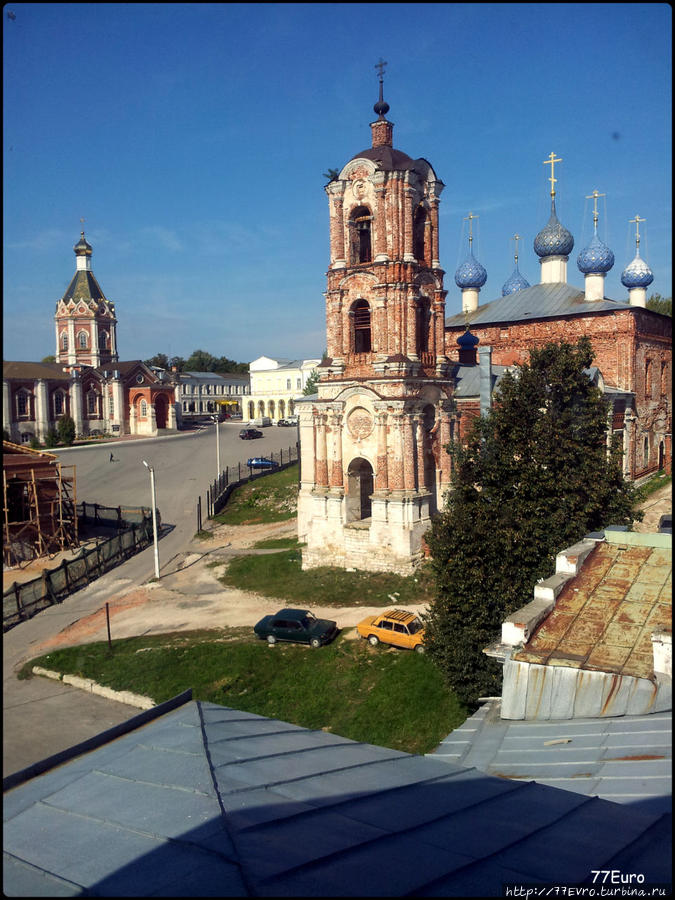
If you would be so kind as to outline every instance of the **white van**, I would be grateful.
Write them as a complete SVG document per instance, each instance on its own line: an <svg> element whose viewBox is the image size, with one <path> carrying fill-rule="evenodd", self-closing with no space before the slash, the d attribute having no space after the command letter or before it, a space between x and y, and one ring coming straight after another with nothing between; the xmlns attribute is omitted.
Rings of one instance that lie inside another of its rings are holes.
<svg viewBox="0 0 675 900"><path fill-rule="evenodd" d="M260 428L261 427L267 427L272 425L272 421L270 417L263 416L254 419L249 423L251 426Z"/></svg>

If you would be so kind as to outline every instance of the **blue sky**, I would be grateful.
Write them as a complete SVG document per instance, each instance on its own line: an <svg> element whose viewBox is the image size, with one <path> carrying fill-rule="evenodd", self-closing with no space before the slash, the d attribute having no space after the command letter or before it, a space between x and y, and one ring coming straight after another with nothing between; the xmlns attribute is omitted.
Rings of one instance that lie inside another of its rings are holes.
<svg viewBox="0 0 675 900"><path fill-rule="evenodd" d="M550 215L549 168L542 164L552 150L563 160L556 169L558 217L576 238L568 266L568 282L583 287L575 259L592 235L592 204L585 196L601 191L599 234L615 252L616 263L606 280L606 296L627 299L619 275L635 253L633 216L643 217L641 252L655 274L649 291L671 297L671 8L664 4L57 4L7 4L3 10L4 359L37 360L55 352L54 307L75 272L74 246L82 226L93 249L92 268L106 296L116 304L120 358L147 358L158 352L187 357L196 348L245 362L260 356L319 357L325 347L325 274L328 264L328 207L322 174L368 148L378 86L375 63L387 60L384 88L397 149L428 160L446 186L441 200L440 247L449 316L462 310L453 275L468 250L465 216L476 214L474 253L489 272L480 303L497 298L514 265L512 235L520 233L519 269L532 284L539 280L539 264L531 243Z"/></svg>

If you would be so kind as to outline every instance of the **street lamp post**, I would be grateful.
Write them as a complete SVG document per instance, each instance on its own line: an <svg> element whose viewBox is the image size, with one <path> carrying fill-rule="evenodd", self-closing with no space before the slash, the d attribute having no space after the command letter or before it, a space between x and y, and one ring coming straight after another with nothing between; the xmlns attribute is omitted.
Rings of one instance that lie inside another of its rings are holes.
<svg viewBox="0 0 675 900"><path fill-rule="evenodd" d="M158 580L160 577L158 543L156 511L156 500L155 487L154 468L144 459L142 464L149 470L151 483L151 491L152 513L153 528L154 558L155 576Z"/></svg>
<svg viewBox="0 0 675 900"><path fill-rule="evenodd" d="M219 418L217 414L213 418L215 425L216 439L217 461L217 465L216 482L220 477L221 470L220 461L219 431Z"/></svg>

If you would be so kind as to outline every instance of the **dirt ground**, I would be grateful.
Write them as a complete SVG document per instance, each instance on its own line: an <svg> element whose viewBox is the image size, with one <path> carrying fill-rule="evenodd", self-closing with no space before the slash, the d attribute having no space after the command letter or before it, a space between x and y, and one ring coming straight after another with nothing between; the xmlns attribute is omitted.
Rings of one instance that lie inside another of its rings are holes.
<svg viewBox="0 0 675 900"><path fill-rule="evenodd" d="M285 606L289 602L223 587L218 579L229 559L251 549L253 544L264 539L295 536L297 525L294 519L281 523L247 526L218 525L213 530L213 536L205 540L195 538L186 550L172 561L159 582L151 582L130 590L108 604L112 639L148 634L227 627L252 626L263 616ZM34 655L45 653L54 648L108 639L105 605L92 614L82 617L36 647ZM672 493L669 485L650 496L643 506L646 518L635 526L635 531L655 533L661 514L672 511ZM311 610L319 617L335 619L341 629L350 629L366 616L379 612L379 607L338 608L322 606L319 598ZM420 612L424 605L406 607ZM20 570L23 576L27 568Z"/></svg>

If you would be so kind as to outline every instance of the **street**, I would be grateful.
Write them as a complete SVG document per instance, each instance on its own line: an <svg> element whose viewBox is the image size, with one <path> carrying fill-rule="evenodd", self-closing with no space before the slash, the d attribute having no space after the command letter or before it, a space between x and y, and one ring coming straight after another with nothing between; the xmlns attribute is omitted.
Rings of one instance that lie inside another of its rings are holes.
<svg viewBox="0 0 675 900"><path fill-rule="evenodd" d="M171 526L171 530L163 536L159 544L160 572L172 557L179 553L197 530L197 497L202 496L203 519L206 520L206 490L217 475L217 453L215 429L212 424L197 432L181 433L167 437L130 440L56 451L64 466L75 465L77 502L95 502L107 506L151 506L151 491L149 471L143 464L143 459L154 468L157 507L161 515L162 527ZM265 455L294 447L297 436L296 428L267 427L263 429L263 438L245 441L238 437L243 423L228 421L220 424L220 458L221 470L241 464L242 475L248 474L245 464L248 457ZM138 556L148 563L146 578L153 576L153 549L149 548Z"/></svg>

